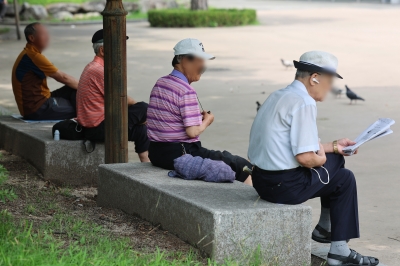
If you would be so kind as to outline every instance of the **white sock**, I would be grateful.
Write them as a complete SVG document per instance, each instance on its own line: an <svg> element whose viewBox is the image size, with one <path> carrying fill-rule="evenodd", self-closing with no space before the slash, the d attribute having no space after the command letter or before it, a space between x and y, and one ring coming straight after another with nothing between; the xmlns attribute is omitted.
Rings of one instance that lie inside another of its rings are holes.
<svg viewBox="0 0 400 266"><path fill-rule="evenodd" d="M330 209L328 208L321 207L321 211L320 218L318 224L319 225L323 228L329 232L331 232L331 226L330 213ZM313 234L319 237L324 237L323 235L319 234L319 231L315 229L314 228Z"/></svg>
<svg viewBox="0 0 400 266"><path fill-rule="evenodd" d="M332 241L331 244L329 253L330 253L347 257L350 255L351 251L348 246L347 242L345 240L343 241ZM328 258L327 263L328 261L328 265L342 265L342 262L334 259ZM360 263L361 265L362 261L362 259Z"/></svg>

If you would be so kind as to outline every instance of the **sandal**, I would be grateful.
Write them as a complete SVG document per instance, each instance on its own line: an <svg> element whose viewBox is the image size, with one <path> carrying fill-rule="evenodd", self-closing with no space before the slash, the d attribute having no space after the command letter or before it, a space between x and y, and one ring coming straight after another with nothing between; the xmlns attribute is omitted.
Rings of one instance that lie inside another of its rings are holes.
<svg viewBox="0 0 400 266"><path fill-rule="evenodd" d="M331 243L331 232L329 232L323 228L319 225L317 224L315 228L319 233L321 235L325 237L316 236L313 232L312 236L312 239L317 242L322 243Z"/></svg>
<svg viewBox="0 0 400 266"><path fill-rule="evenodd" d="M315 228L318 231L320 235L324 236L325 237L320 237L313 234L312 235L312 239L317 242L322 243L331 243L331 232L329 232L323 228L319 225L317 224ZM346 240L347 244L349 241L350 240Z"/></svg>
<svg viewBox="0 0 400 266"><path fill-rule="evenodd" d="M363 256L355 251L351 249L350 248L351 252L350 255L347 257L339 255L328 253L328 258L340 261L341 262L340 266L361 266L359 265L366 266L375 266L379 264L379 260L376 258L367 256ZM360 263L362 258L363 262L361 265Z"/></svg>

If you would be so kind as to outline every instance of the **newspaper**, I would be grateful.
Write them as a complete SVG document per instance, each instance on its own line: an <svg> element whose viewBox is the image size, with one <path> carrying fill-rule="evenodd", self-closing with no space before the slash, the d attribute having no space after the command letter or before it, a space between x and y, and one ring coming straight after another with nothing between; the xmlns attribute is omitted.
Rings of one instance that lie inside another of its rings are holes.
<svg viewBox="0 0 400 266"><path fill-rule="evenodd" d="M371 125L354 140L355 144L351 146L349 146L343 149L344 154L353 155L354 153L360 146L369 141L375 139L376 139L390 134L394 132L389 127L395 123L395 121L389 118L381 118Z"/></svg>

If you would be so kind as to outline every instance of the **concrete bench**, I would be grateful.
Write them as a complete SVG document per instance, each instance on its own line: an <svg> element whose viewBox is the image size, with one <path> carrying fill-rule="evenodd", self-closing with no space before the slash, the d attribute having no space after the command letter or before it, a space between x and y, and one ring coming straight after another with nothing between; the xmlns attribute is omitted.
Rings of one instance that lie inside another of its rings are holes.
<svg viewBox="0 0 400 266"><path fill-rule="evenodd" d="M57 141L53 141L51 131L53 124L49 123L25 123L8 116L0 116L0 148L8 151L25 159L38 169L45 179L60 185L80 186L81 185L97 185L98 165L104 163L104 144L97 144L94 152L90 154L83 150L82 141L67 141L63 140Z"/></svg>
<svg viewBox="0 0 400 266"><path fill-rule="evenodd" d="M221 261L227 258L240 260L243 266L259 246L264 257L278 265L310 265L312 217L311 207L303 205L282 205L269 203L259 199L255 189L239 182L231 183L208 183L201 181L188 181L167 176L167 171L153 166L149 163L129 163L121 164L100 165L97 204L101 206L121 209L127 213L136 215L175 234L183 240L193 245L212 258Z"/></svg>

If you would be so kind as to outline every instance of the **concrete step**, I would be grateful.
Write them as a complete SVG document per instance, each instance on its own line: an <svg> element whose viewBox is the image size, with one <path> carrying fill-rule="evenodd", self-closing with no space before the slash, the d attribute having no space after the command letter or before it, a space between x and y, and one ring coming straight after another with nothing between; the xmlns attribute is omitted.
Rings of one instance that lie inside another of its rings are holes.
<svg viewBox="0 0 400 266"><path fill-rule="evenodd" d="M68 141L62 140L58 141L54 141L52 137L52 129L53 123L25 123L8 116L0 116L0 148L19 156L25 159L33 165L43 175L44 179L60 185L67 185L74 186L89 185L93 186L97 185L98 165L104 163L104 144L96 144L96 150L92 153L87 153L82 146L82 141Z"/></svg>
<svg viewBox="0 0 400 266"><path fill-rule="evenodd" d="M251 257L259 246L263 257L268 261L277 263L273 265L310 265L311 249L311 207L304 205L279 205L260 200L254 188L238 182L230 183L208 183L201 181L189 181L168 177L167 171L153 166L149 163L129 163L123 164L99 165L98 206L117 208L130 214L134 214L176 235L199 249L210 257L219 261L226 259L240 260L240 265L249 265Z"/></svg>

